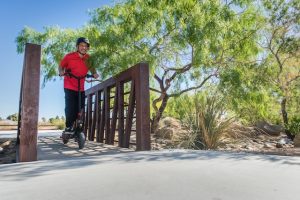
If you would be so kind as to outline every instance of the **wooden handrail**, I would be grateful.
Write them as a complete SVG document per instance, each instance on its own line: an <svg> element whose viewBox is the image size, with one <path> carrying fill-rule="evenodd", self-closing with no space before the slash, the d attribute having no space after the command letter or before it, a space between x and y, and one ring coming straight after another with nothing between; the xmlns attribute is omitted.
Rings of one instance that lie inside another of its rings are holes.
<svg viewBox="0 0 300 200"><path fill-rule="evenodd" d="M136 136L136 150L150 150L150 110L149 77L149 66L145 63L140 63L103 82L90 88L85 91L86 98L85 123L84 131L88 139L93 141L96 136L96 141L99 142L113 145L115 140L115 133L117 130L118 136L118 146L128 148L130 143L130 136L133 131ZM129 99L128 106L124 106L124 95L129 93ZM124 85L130 83L130 92L124 92ZM133 119L136 118L136 121L133 125ZM113 88L114 94L110 95ZM124 110L127 109L126 116Z"/></svg>

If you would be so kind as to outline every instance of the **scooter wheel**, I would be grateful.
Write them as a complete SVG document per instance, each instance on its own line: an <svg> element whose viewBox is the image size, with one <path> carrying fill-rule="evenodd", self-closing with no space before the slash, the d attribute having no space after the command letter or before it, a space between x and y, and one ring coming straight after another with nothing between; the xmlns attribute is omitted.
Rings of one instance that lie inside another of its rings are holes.
<svg viewBox="0 0 300 200"><path fill-rule="evenodd" d="M77 140L79 148L80 149L84 148L85 142L85 136L83 132L80 132L78 136L78 142Z"/></svg>

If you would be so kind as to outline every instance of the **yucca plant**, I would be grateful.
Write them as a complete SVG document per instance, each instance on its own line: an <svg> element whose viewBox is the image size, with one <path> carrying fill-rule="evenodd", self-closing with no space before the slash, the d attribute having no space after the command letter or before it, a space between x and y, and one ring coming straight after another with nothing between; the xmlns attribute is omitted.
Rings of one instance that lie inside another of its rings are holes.
<svg viewBox="0 0 300 200"><path fill-rule="evenodd" d="M180 146L185 148L202 149L216 149L219 144L221 136L226 133L229 127L233 120L227 116L224 108L224 104L222 100L219 96L210 96L206 97L199 95L195 95L194 102L192 106L188 111L183 121L187 129L186 135L183 135L182 140Z"/></svg>

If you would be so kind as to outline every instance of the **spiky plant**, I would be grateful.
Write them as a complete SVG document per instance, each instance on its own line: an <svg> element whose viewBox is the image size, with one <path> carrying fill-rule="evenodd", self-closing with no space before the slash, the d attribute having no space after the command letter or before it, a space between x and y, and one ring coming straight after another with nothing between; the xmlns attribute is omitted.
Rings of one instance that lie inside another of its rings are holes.
<svg viewBox="0 0 300 200"><path fill-rule="evenodd" d="M187 113L185 118L184 123L188 131L183 135L182 140L180 146L185 148L202 149L216 149L219 144L221 136L227 132L229 127L233 120L226 115L224 108L224 104L222 100L217 95L213 96L203 97L205 96L195 95L194 101L193 105Z"/></svg>

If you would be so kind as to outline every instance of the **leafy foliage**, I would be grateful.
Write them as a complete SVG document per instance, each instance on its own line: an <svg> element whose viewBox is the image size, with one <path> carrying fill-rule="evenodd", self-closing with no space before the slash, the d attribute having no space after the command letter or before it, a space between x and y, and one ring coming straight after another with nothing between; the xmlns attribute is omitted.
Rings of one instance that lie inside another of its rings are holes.
<svg viewBox="0 0 300 200"><path fill-rule="evenodd" d="M300 116L295 116L291 118L288 128L291 132L292 134L297 135L295 134L300 134Z"/></svg>
<svg viewBox="0 0 300 200"><path fill-rule="evenodd" d="M264 74L258 65L254 65L248 66L246 65L242 67L236 67L229 69L221 74L220 77L219 91L224 95L227 103L227 109L234 111L241 121L247 124L253 124L258 121L263 120L279 121L278 111L280 108L270 90L264 81Z"/></svg>
<svg viewBox="0 0 300 200"><path fill-rule="evenodd" d="M15 113L10 115L6 118L9 120L16 121L18 121L18 113Z"/></svg>
<svg viewBox="0 0 300 200"><path fill-rule="evenodd" d="M211 92L206 86L210 84L218 88L226 98L224 98L228 112L233 111L245 122L250 123L263 119L275 122L280 121L280 110L291 117L298 116L300 103L299 36L299 16L300 0L260 0L256 1L242 0L223 1L219 0L125 0L113 6L98 8L91 12L91 19L88 24L81 28L76 30L53 27L46 27L42 33L26 27L22 30L16 40L19 53L23 52L24 44L28 42L42 44L42 59L44 83L55 78L59 61L65 53L75 50L75 42L77 37L82 36L89 37L91 44L89 66L96 68L104 79L120 72L139 62L149 62L151 74L151 86L156 93L151 95L152 105L151 112L154 119L159 119L164 112L182 120L186 112L194 103L190 99L190 95L185 95L192 91L206 90L206 95Z"/></svg>
<svg viewBox="0 0 300 200"><path fill-rule="evenodd" d="M170 116L174 118L182 120L185 116L188 109L189 108L192 106L193 102L193 96L188 94L185 94L178 97L176 97L172 99L168 102L168 105L165 111L165 115L168 116Z"/></svg>
<svg viewBox="0 0 300 200"><path fill-rule="evenodd" d="M63 130L65 127L65 119L63 115L61 118L58 116L54 117L56 118L50 118L49 121L50 123L58 127L58 129Z"/></svg>

